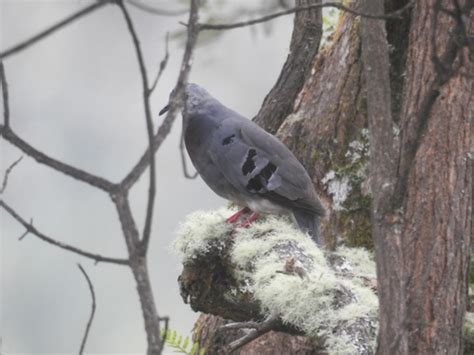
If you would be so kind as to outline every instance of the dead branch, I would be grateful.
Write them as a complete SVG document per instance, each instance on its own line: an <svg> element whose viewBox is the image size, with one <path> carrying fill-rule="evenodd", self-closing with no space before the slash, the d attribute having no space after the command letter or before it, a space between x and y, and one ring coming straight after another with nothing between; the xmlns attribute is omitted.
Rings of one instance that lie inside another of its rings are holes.
<svg viewBox="0 0 474 355"><path fill-rule="evenodd" d="M8 83L7 83L5 71L3 63L4 62L0 60L0 78L2 89L3 106L4 110L4 126L9 127L10 122L9 117L10 119L9 106L8 87Z"/></svg>
<svg viewBox="0 0 474 355"><path fill-rule="evenodd" d="M23 158L23 156L21 156L9 166L5 172L3 181L2 186L0 190L0 194L3 194L6 188L8 183L8 179L10 174L15 167Z"/></svg>
<svg viewBox="0 0 474 355"><path fill-rule="evenodd" d="M375 15L362 12L353 9L336 2L328 2L321 4L316 4L305 6L296 7L269 15L267 15L257 19L233 23L231 24L198 24L199 29L200 31L209 30L226 30L254 25L272 20L279 17L303 11L320 8L329 7L341 10L356 16L366 17L366 18L383 20L397 18L402 18L404 12L413 6L414 2L410 1L406 6L396 11L383 15ZM187 24L183 23L182 24L187 26Z"/></svg>
<svg viewBox="0 0 474 355"><path fill-rule="evenodd" d="M169 32L166 33L165 42L165 55L163 59L161 61L159 65L159 69L157 74L150 88L149 89L149 95L151 95L155 89L159 80L167 65L169 57Z"/></svg>
<svg viewBox="0 0 474 355"><path fill-rule="evenodd" d="M150 101L149 99L151 91L148 82L148 76L147 71L139 41L131 18L123 2L118 2L119 6L125 19L129 32L131 36L140 70L143 94L143 102L144 106L148 140L148 151L149 173L150 171L149 180L148 199L147 204L145 222L142 237L142 254L145 255L147 251L151 234L152 220L156 191L156 177L155 156L153 146L153 134L154 130L152 118Z"/></svg>
<svg viewBox="0 0 474 355"><path fill-rule="evenodd" d="M12 208L8 205L2 200L0 200L0 206L18 222L26 228L27 233L31 233L40 239L50 244L65 250L67 250L77 254L91 259L97 262L103 262L116 264L121 265L129 265L129 261L126 259L114 258L102 256L102 255L89 252L59 241L47 236L36 229L31 222L29 223L24 219ZM25 236L26 234L22 235Z"/></svg>
<svg viewBox="0 0 474 355"><path fill-rule="evenodd" d="M191 61L194 48L196 44L199 30L198 25L198 14L199 0L193 0L191 3L191 8L189 20L188 19L187 39L179 76L177 83L174 89L175 96L170 104L170 108L165 118L154 136L153 143L154 152L156 152L168 135L175 120L178 112L183 103L183 96L185 84L187 80L191 66ZM148 161L149 147L143 154L133 168L120 183L121 188L128 190L141 176L148 166Z"/></svg>
<svg viewBox="0 0 474 355"><path fill-rule="evenodd" d="M91 307L91 313L88 321L86 327L79 351L79 355L82 355L84 351L91 325L94 318L96 307L96 298L94 288L92 283L88 275L82 266L78 263L77 265L81 272L84 276L88 285L91 295L92 302Z"/></svg>
<svg viewBox="0 0 474 355"><path fill-rule="evenodd" d="M108 193L115 191L117 186L104 178L94 175L83 170L67 164L53 158L38 150L21 138L8 126L4 125L0 125L0 135L7 141L19 149L24 153L38 162L66 175L75 179L86 183L102 190ZM6 105L4 101L4 107Z"/></svg>
<svg viewBox="0 0 474 355"><path fill-rule="evenodd" d="M0 53L0 59L5 58L11 55L23 50L48 36L60 29L68 25L86 15L89 14L105 5L106 4L115 0L97 0L96 2L73 14L55 24L43 31L20 43Z"/></svg>

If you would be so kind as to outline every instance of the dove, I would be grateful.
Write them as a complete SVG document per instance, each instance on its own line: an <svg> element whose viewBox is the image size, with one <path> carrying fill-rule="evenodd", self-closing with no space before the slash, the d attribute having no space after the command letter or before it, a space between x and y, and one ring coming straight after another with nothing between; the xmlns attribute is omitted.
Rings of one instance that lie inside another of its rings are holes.
<svg viewBox="0 0 474 355"><path fill-rule="evenodd" d="M182 112L185 145L191 161L206 184L217 194L244 208L226 220L233 224L244 214L253 212L241 226L247 226L257 218L259 214L289 214L303 232L307 232L316 243L321 246L319 228L320 220L326 213L316 193L311 179L305 169L295 156L282 142L253 122L223 105L204 89L196 84L188 83L185 88L185 100ZM160 116L169 109L169 103L160 112ZM174 95L172 91L170 98Z"/></svg>

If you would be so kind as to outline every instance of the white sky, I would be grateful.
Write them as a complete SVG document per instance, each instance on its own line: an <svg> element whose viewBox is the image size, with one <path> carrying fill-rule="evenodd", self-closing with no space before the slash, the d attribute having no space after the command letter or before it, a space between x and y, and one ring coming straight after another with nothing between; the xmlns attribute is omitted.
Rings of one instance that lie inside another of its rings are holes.
<svg viewBox="0 0 474 355"><path fill-rule="evenodd" d="M24 51L5 60L10 93L11 122L15 131L37 148L56 158L114 181L119 181L141 155L147 143L141 96L141 86L136 60L122 16L117 8L109 5ZM104 264L95 265L89 260L48 245L31 235L19 242L23 229L4 212L0 210L1 232L0 352L4 354L23 353L77 353L90 310L90 292L75 263L81 262L94 282L97 298L97 311L86 349L87 353L144 353L146 347L142 316L131 272L126 267ZM126 252L116 213L108 197L100 191L75 181L25 157L11 175L8 188L2 198L28 220L32 217L37 228L51 237L109 256L125 257ZM228 106L249 117L256 113L265 95L275 82L287 54L292 25L291 16L275 20L270 36L262 30L252 31L247 28L227 32L224 36L197 49L190 80L201 85ZM174 238L176 228L186 215L194 210L216 208L224 203L199 179L191 181L183 178L177 147L181 124L179 117L170 136L157 154L157 199L149 259L150 272L159 314L171 316L171 327L188 336L197 315L181 299L176 281L181 269L178 258L171 253L169 246ZM90 3L84 0L0 0L0 49L5 49ZM150 74L154 74L163 55L165 33L179 28L178 21L187 19L158 17L130 8L140 37ZM180 43L172 41L170 61L152 101L156 126L162 121L157 113L164 105L177 77L183 49ZM142 229L146 201L147 179L146 173L131 195L134 216ZM16 149L1 139L1 177L7 166L22 154ZM159 1L161 8L172 8L174 1ZM236 5L231 0L221 6Z"/></svg>

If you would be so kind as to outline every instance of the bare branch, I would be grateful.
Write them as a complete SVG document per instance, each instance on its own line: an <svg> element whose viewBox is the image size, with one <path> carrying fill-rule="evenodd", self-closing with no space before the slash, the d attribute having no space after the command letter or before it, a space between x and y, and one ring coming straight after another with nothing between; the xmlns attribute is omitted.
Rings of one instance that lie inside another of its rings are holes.
<svg viewBox="0 0 474 355"><path fill-rule="evenodd" d="M17 164L23 159L23 156L20 156L17 160L12 163L7 169L5 173L1 189L0 190L0 194L3 194L7 186L8 182L9 175Z"/></svg>
<svg viewBox="0 0 474 355"><path fill-rule="evenodd" d="M414 2L410 1L407 5L396 11L383 15L374 15L365 13L355 10L336 2L327 2L323 4L316 4L305 6L296 7L269 15L267 15L257 19L233 23L231 24L198 24L199 29L200 31L207 30L226 30L249 26L269 21L279 17L302 11L319 8L329 7L336 8L356 16L366 17L367 18L384 20L386 19L401 18L404 12L413 6ZM182 23L182 24L187 26L187 24Z"/></svg>
<svg viewBox="0 0 474 355"><path fill-rule="evenodd" d="M236 323L232 323L232 327L227 327L227 329L250 328L254 328L244 336L230 343L227 347L228 352L231 353L263 335L273 330L277 330L281 323L278 317L272 317L261 323L249 322L244 322L241 324Z"/></svg>
<svg viewBox="0 0 474 355"><path fill-rule="evenodd" d="M3 117L4 115L4 125L8 128L10 123L9 116L10 118L9 107L9 102L8 85L4 68L3 61L0 60L0 78L2 89L2 93L4 112Z"/></svg>
<svg viewBox="0 0 474 355"><path fill-rule="evenodd" d="M84 335L81 344L79 352L79 355L82 355L84 351L85 344L86 344L91 325L95 314L96 306L96 300L94 288L92 283L88 275L82 266L79 263L77 264L81 272L84 276L87 282L91 295L92 302L91 307L91 313L88 321L86 327Z"/></svg>
<svg viewBox="0 0 474 355"><path fill-rule="evenodd" d="M184 88L191 68L191 60L194 48L195 47L199 31L197 23L198 19L198 0L193 0L191 3L191 7L188 30L188 36L184 53L179 77L176 85L174 89L176 95L172 101L168 112L164 120L154 137L153 148L155 152L157 151L169 133L176 117L178 111L182 105ZM122 181L120 185L121 188L128 189L137 181L146 169L148 165L148 148L133 168Z"/></svg>
<svg viewBox="0 0 474 355"><path fill-rule="evenodd" d="M91 253L67 244L56 240L45 235L39 231L34 227L32 223L29 223L25 220L8 205L2 200L0 200L0 206L17 221L26 228L27 232L32 234L44 241L65 250L67 250L80 255L94 260L97 262L104 262L122 265L129 265L129 261L126 259L112 258L103 256L99 254Z"/></svg>
<svg viewBox="0 0 474 355"><path fill-rule="evenodd" d="M80 169L64 163L58 160L52 158L33 147L14 133L9 127L0 124L0 135L7 141L38 162L60 172L77 180L84 182L109 193L111 193L116 190L117 185L101 177L92 174Z"/></svg>
<svg viewBox="0 0 474 355"><path fill-rule="evenodd" d="M181 136L179 148L180 152L182 167L184 176L188 179L193 179L197 178L198 174L197 170L193 175L188 172L187 163L187 159L185 151L184 138L184 127L183 127Z"/></svg>
<svg viewBox="0 0 474 355"><path fill-rule="evenodd" d="M58 30L68 25L82 17L98 9L104 5L113 1L111 0L98 0L98 1L75 13L62 20L43 31L20 43L0 53L0 59L5 58L30 46L43 39Z"/></svg>
<svg viewBox="0 0 474 355"><path fill-rule="evenodd" d="M169 56L169 32L167 32L165 39L165 55L159 65L159 70L150 88L149 89L149 95L151 95L153 91L154 91L161 76L168 62Z"/></svg>
<svg viewBox="0 0 474 355"><path fill-rule="evenodd" d="M154 129L149 98L150 94L146 67L143 56L138 37L129 13L123 2L118 2L119 6L124 16L130 35L131 35L138 62L142 81L143 99L149 147L148 148L148 161L150 170L148 197L146 215L142 238L142 253L146 254L148 247L151 234L152 220L156 191L156 175L155 158L153 146L153 139Z"/></svg>
<svg viewBox="0 0 474 355"><path fill-rule="evenodd" d="M180 16L188 13L189 9L175 10L169 10L159 9L146 4L141 2L137 0L126 0L129 4L141 10L154 15L171 17Z"/></svg>

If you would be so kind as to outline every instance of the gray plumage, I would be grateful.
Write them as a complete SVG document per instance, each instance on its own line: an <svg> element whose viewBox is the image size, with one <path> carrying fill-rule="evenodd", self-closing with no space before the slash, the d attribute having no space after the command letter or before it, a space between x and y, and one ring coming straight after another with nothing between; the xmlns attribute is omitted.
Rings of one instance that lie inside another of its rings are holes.
<svg viewBox="0 0 474 355"><path fill-rule="evenodd" d="M325 211L317 196L311 180L305 169L288 148L276 138L251 121L226 107L210 95L207 91L195 84L187 84L185 92L185 105L183 111L185 134L184 138L187 151L195 167L203 179L215 193L241 206L245 206L258 213L292 214L301 229L308 232L319 245L319 222Z"/></svg>

